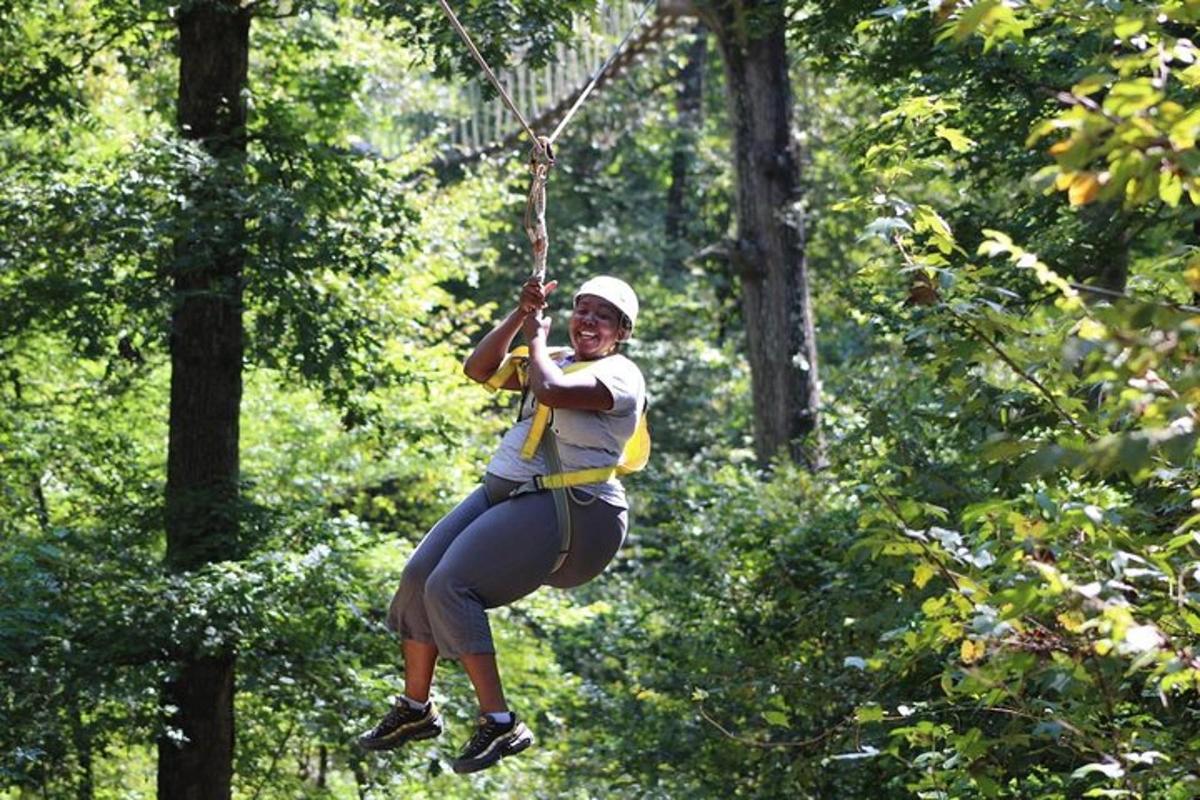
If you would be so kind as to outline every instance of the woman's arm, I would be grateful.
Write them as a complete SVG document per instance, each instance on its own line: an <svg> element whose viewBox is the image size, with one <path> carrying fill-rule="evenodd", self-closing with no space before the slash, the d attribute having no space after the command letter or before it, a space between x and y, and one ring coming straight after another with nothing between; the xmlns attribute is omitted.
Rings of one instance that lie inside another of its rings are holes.
<svg viewBox="0 0 1200 800"><path fill-rule="evenodd" d="M519 304L481 340L464 362L463 369L465 374L474 381L484 383L496 372L508 351L513 339L520 330L524 321L546 305L546 296L556 287L557 282L553 281L544 286L534 278L530 278L523 286ZM501 389L520 389L519 379L514 375Z"/></svg>
<svg viewBox="0 0 1200 800"><path fill-rule="evenodd" d="M540 403L549 407L583 410L607 411L613 408L614 400L608 388L587 371L564 373L549 356L546 344L550 325L549 319L539 314L531 314L523 320L522 327L530 347L529 376L529 388Z"/></svg>

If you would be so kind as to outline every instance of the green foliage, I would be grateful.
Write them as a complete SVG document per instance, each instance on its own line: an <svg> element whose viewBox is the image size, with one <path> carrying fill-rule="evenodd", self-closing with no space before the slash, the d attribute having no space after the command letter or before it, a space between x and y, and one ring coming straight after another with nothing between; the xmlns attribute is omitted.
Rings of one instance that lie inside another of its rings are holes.
<svg viewBox="0 0 1200 800"><path fill-rule="evenodd" d="M1134 11L1096 4L960 3L875 15L856 29L881 49L923 30L935 43L908 62L927 73L918 83L903 75L883 87L900 95L855 148L871 187L838 207L845 213L876 212L864 235L881 246L840 301L874 333L870 384L842 365L825 380L842 393L832 424L842 437L835 458L862 475L856 554L909 571L892 589L904 615L860 661L885 691L855 712L877 770L894 788L923 797L1188 796L1196 780L1190 734L1194 680L1192 572L1197 564L1194 535L1197 474L1195 316L1171 306L1190 298L1189 243L1173 199L1137 189L1156 172L1104 177L1114 190L1076 186L1079 170L1112 156L1110 164L1143 158L1157 165L1168 134L1125 135L1187 110L1150 110L1180 88L1130 103L1143 73L1178 82L1169 59L1184 5L1142 5ZM1004 67L1017 87L1032 79L1053 87L1051 66L1077 85L1063 95L997 97L978 92L977 78ZM1113 73L1098 111L1107 123L1082 123L1081 78L1106 63ZM1125 272L1108 272L1079 261L1115 252L1085 235L1102 218L1123 249ZM1117 288L1158 295L1144 301L1098 296L1063 274L1118 279ZM1091 48L1120 26L1164 45L1114 52ZM1064 128L1077 133L1049 153L997 159L999 154L1037 146L1043 133ZM997 101L1028 128L1016 139L1006 127L979 124L993 118ZM1008 208L987 214L986 186L1007 192ZM972 77L956 89L944 82L967 71L956 49L973 53ZM1090 217L1087 204L1106 198L1125 208ZM1082 162L1063 157L1085 139L1093 148ZM1063 272L1053 266L1065 243L1074 249ZM1162 167L1186 181L1187 170L1166 156ZM1027 210L1049 202L1059 210L1036 218ZM901 383L887 378L896 368L909 371Z"/></svg>
<svg viewBox="0 0 1200 800"><path fill-rule="evenodd" d="M434 111L444 88L424 74L476 71L434 3L260 5L252 30L249 149L236 182L172 131L174 75L165 5L54 3L0 15L6 68L0 80L0 542L0 796L151 797L156 739L169 731L158 689L178 653L233 648L238 657L236 793L241 797L1188 797L1196 793L1200 532L1197 414L1200 392L1196 211L1194 6L1192 2L790 3L809 268L815 277L830 468L814 476L786 464L753 470L736 276L720 255L729 230L732 187L719 63L707 60L702 124L681 132L674 102L685 41L592 98L559 145L549 207L556 338L570 288L597 271L631 277L646 308L629 349L651 385L656 457L634 481L630 539L604 578L569 594L545 590L493 615L508 695L539 736L539 748L472 779L445 774L444 758L469 730L474 711L465 674L442 664L435 690L451 728L446 740L383 757L348 746L398 689L398 655L382 616L405 559L425 529L473 483L511 409L461 379L458 364L473 335L511 304L529 254L518 224L528 178L518 154L453 177L429 170L440 142L390 127ZM226 237L231 220L242 227L249 342L242 424L243 558L172 576L161 566L171 277ZM495 64L517 49L547 59L584 3L454 3ZM669 189L686 180L680 239L662 236ZM183 200L203 179L214 202L201 214Z"/></svg>

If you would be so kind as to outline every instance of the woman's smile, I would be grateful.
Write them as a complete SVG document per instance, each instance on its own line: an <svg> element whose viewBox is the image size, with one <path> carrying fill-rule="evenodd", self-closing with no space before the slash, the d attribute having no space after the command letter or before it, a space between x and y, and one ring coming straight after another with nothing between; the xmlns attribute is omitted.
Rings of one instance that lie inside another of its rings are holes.
<svg viewBox="0 0 1200 800"><path fill-rule="evenodd" d="M603 357L611 353L615 348L621 337L621 313L608 301L592 295L580 295L569 323L569 334L577 356L585 360Z"/></svg>

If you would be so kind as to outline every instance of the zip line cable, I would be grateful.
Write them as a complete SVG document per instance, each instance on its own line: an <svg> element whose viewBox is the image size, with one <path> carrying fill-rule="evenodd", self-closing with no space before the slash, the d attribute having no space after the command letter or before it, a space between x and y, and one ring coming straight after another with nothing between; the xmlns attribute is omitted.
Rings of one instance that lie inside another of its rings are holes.
<svg viewBox="0 0 1200 800"><path fill-rule="evenodd" d="M533 176L522 224L532 245L533 259L532 277L544 282L549 241L545 220L546 197L545 190L550 169L554 164L552 145L604 75L641 23L649 9L658 0L648 0L634 23L624 37L596 72L575 103L549 137L540 137L534 131L478 49L446 0L437 0L452 25L507 107L520 123L534 145L529 163Z"/></svg>
<svg viewBox="0 0 1200 800"><path fill-rule="evenodd" d="M438 0L452 25L507 107L515 116L536 148L541 148L543 143L518 108L493 70L484 58L461 22L446 0ZM588 83L575 102L547 139L547 143L552 145L559 137L569 122L581 107L644 20L647 13L658 0L647 0L637 17L624 36L601 65L593 74Z"/></svg>
<svg viewBox="0 0 1200 800"><path fill-rule="evenodd" d="M440 5L448 17L451 23L491 83L496 89L504 103L521 124L533 143L536 151L541 149L541 144L537 135L533 132L525 118L516 106L502 84L475 45L470 36L445 0L438 0Z"/></svg>
<svg viewBox="0 0 1200 800"><path fill-rule="evenodd" d="M634 33L640 26L650 8L658 0L648 0L643 7L634 23L603 64L596 70L587 86L580 94L576 101L548 138L551 145L555 142L566 126L605 74L613 62L624 48Z"/></svg>
<svg viewBox="0 0 1200 800"><path fill-rule="evenodd" d="M1200 307L1153 298L1142 298L1128 293L1106 288L1071 282L1070 286L1078 291L1113 299L1122 299L1192 314L1200 314Z"/></svg>

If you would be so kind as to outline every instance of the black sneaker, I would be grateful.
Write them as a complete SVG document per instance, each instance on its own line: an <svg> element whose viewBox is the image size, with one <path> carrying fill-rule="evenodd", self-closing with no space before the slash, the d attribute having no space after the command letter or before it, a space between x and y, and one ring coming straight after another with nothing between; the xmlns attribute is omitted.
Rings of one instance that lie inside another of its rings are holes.
<svg viewBox="0 0 1200 800"><path fill-rule="evenodd" d="M428 739L441 735L443 728L442 720L431 701L422 709L414 708L402 699L398 699L382 720L372 729L359 737L358 744L364 749L377 751L394 749L409 741Z"/></svg>
<svg viewBox="0 0 1200 800"><path fill-rule="evenodd" d="M514 755L523 751L533 744L533 735L514 713L510 722L506 723L498 722L485 714L479 717L475 733L452 764L453 771L460 774L475 772L486 768L494 764L503 757Z"/></svg>

